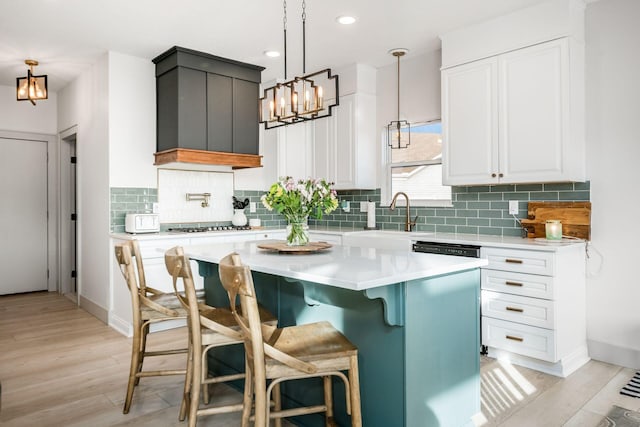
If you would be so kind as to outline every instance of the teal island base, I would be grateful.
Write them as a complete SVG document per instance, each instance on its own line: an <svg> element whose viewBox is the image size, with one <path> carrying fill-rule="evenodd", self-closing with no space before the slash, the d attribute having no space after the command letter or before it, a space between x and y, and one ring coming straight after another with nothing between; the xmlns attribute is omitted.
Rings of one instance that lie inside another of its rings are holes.
<svg viewBox="0 0 640 427"><path fill-rule="evenodd" d="M279 327L328 320L358 347L363 421L365 427L450 427L472 426L471 417L480 412L479 337L479 296L480 274L478 268L450 274L409 281L358 291L292 279L253 271L253 276L259 301L279 318ZM323 402L321 381L311 379L285 383L282 387L283 406ZM207 303L213 306L228 306L228 299L219 282L217 264L199 261L199 273L204 277ZM216 349L210 357L209 368L215 373L244 370L242 347ZM341 427L351 425L344 403L344 385L337 380L334 384L334 399L336 420ZM324 417L319 414L289 419L299 426L324 426Z"/></svg>

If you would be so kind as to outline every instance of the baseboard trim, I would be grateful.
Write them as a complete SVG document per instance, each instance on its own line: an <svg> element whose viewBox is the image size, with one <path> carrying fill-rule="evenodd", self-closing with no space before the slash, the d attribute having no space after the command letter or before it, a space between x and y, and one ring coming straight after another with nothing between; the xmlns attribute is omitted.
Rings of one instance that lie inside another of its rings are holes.
<svg viewBox="0 0 640 427"><path fill-rule="evenodd" d="M127 337L133 337L133 332L131 323L125 320L118 316L111 313L109 316L109 320L108 325L115 330L123 335Z"/></svg>
<svg viewBox="0 0 640 427"><path fill-rule="evenodd" d="M589 353L593 359L608 363L633 369L640 369L640 350L626 347L622 347L602 342L591 340L587 341Z"/></svg>
<svg viewBox="0 0 640 427"><path fill-rule="evenodd" d="M108 311L102 307L90 300L80 295L79 304L80 302L80 307L97 318L104 323L108 325Z"/></svg>
<svg viewBox="0 0 640 427"><path fill-rule="evenodd" d="M528 357L490 347L488 356L509 362L516 365L521 366L552 375L564 378L574 372L590 360L590 358L587 346L581 346L572 353L559 361L554 363Z"/></svg>
<svg viewBox="0 0 640 427"><path fill-rule="evenodd" d="M109 316L108 325L118 332L127 337L133 337L133 328L131 322L128 321L112 313ZM177 319L175 320L165 321L157 323L152 323L150 326L150 333L159 332L166 330L183 327L186 327L186 319Z"/></svg>

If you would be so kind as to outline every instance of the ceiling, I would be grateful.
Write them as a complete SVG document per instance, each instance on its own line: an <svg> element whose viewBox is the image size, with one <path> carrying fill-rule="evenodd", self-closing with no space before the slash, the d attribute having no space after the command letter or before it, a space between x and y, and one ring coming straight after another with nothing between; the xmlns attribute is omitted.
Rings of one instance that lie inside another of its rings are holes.
<svg viewBox="0 0 640 427"><path fill-rule="evenodd" d="M56 92L73 80L107 51L114 51L150 60L175 45L266 67L262 76L264 81L284 77L283 58L269 58L264 55L265 50L283 50L283 2L274 0L180 0L3 0L0 4L0 85L13 86L17 77L26 75L25 59L34 59L40 62L34 74L48 74L49 89ZM306 0L306 68L308 73L328 66L334 68L358 62L378 67L392 63L395 59L387 51L401 47L411 50L406 58L440 48L439 34L545 1L542 0ZM301 35L301 0L288 0L287 5L287 39L288 77L302 72ZM344 14L355 16L358 22L349 26L338 24L335 19Z"/></svg>

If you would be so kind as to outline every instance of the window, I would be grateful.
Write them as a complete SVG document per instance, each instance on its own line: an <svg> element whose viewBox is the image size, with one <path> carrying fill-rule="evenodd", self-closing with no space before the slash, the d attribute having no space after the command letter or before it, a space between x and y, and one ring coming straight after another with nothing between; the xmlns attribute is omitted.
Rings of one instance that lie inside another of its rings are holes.
<svg viewBox="0 0 640 427"><path fill-rule="evenodd" d="M387 146L387 186L389 190L385 198L389 201L396 192L403 192L408 195L413 205L420 206L451 206L451 187L442 185L442 128L440 120L413 124L410 129L410 143L407 148L399 149L392 149ZM401 131L401 139L409 138L409 130L404 127Z"/></svg>

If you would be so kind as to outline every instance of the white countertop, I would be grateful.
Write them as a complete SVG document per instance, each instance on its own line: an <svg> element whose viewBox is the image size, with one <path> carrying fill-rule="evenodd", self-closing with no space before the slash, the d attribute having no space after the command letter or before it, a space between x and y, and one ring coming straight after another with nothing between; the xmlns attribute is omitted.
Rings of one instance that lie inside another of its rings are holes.
<svg viewBox="0 0 640 427"><path fill-rule="evenodd" d="M423 232L412 232L381 230L375 230L371 231L355 231L342 234L346 236L353 236L371 238L407 239L413 241L421 241L464 244L492 247L548 251L556 251L571 247L577 244L584 245L586 241L579 239L569 239L565 238L558 242L539 239L526 238L511 236L501 236L466 234Z"/></svg>
<svg viewBox="0 0 640 427"><path fill-rule="evenodd" d="M123 240L150 240L167 239L190 238L197 238L234 236L253 235L265 233L281 232L285 232L285 229L281 228L259 228L261 229L239 230L216 231L204 232L195 232L191 233L183 232L165 232L143 233L137 233L137 234L122 232L110 234L112 238Z"/></svg>
<svg viewBox="0 0 640 427"><path fill-rule="evenodd" d="M550 242L543 239L535 239L510 236L500 236L427 232L410 232L386 230L367 230L337 227L323 227L311 226L309 231L318 234L329 234L333 235L372 238L384 238L390 240L390 246L394 247L391 241L407 240L412 242L421 241L467 244L483 246L546 251L559 251L577 244L584 245L584 241L578 239L574 240L564 239L560 242ZM242 240L242 236L261 234L285 232L283 228L259 228L261 229L204 232L194 233L164 232L143 234L117 233L111 233L112 238L123 240L129 240L136 239L141 241L165 239L173 239L217 237L232 237Z"/></svg>
<svg viewBox="0 0 640 427"><path fill-rule="evenodd" d="M318 253L299 255L281 254L260 249L256 246L266 241L233 242L208 245L195 245L185 247L185 252L191 259L217 263L225 256L234 251L240 255L243 262L255 271L306 281L334 286L352 290L363 290L400 282L452 273L481 267L488 264L486 260L480 259L417 253L400 250L379 249L364 247L351 247L336 245L329 249Z"/></svg>

